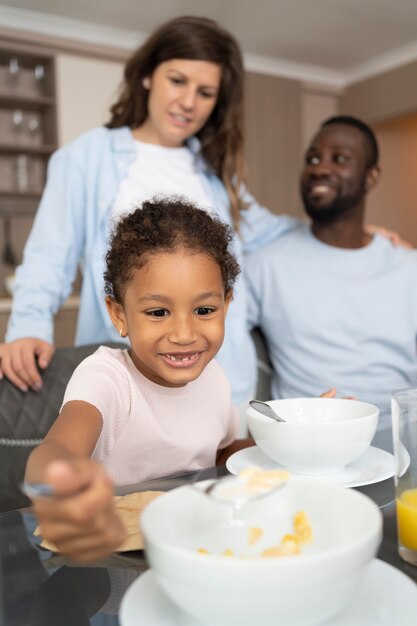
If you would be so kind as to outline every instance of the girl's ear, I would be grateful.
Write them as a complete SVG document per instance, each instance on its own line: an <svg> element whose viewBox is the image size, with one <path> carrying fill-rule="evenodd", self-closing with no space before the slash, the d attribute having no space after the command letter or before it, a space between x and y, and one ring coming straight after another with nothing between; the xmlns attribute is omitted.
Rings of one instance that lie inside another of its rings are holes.
<svg viewBox="0 0 417 626"><path fill-rule="evenodd" d="M113 324L117 331L121 337L126 337L128 333L127 323L126 318L123 307L121 304L109 296L107 296L105 300L108 313Z"/></svg>

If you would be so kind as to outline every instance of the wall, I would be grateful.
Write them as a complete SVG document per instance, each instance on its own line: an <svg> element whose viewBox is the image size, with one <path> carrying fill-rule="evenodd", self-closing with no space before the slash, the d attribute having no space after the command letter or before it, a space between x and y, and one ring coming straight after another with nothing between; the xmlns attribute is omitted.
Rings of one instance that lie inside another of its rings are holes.
<svg viewBox="0 0 417 626"><path fill-rule="evenodd" d="M109 118L109 107L116 100L118 87L122 79L123 71L123 63L92 59L81 56L58 54L56 58L56 75L58 130L58 139L60 145L66 144L82 133L92 128L104 124Z"/></svg>
<svg viewBox="0 0 417 626"><path fill-rule="evenodd" d="M304 86L302 97L301 125L302 145L303 152L306 150L313 136L322 122L329 117L337 115L339 110L339 92L333 92L325 88L320 88L309 84Z"/></svg>
<svg viewBox="0 0 417 626"><path fill-rule="evenodd" d="M399 232L404 238L417 247L417 189L416 178L417 166L417 114L384 122L374 125L381 151L381 178L377 187L369 196L367 214L367 222L377 224L385 225Z"/></svg>
<svg viewBox="0 0 417 626"><path fill-rule="evenodd" d="M350 114L374 123L409 114L417 111L417 61L363 81L358 82L347 88L340 102L340 112Z"/></svg>
<svg viewBox="0 0 417 626"><path fill-rule="evenodd" d="M417 159L417 61L355 84L349 87L340 99L340 112L357 116L370 123L377 133L381 151L382 176L378 186L368 198L367 223L374 223L389 227L397 231L415 246L417 246L417 185L416 181Z"/></svg>
<svg viewBox="0 0 417 626"><path fill-rule="evenodd" d="M272 76L248 73L246 82L245 99L245 139L248 168L248 179L250 191L258 201L277 213L298 214L298 167L301 157L301 110L302 94L299 82Z"/></svg>

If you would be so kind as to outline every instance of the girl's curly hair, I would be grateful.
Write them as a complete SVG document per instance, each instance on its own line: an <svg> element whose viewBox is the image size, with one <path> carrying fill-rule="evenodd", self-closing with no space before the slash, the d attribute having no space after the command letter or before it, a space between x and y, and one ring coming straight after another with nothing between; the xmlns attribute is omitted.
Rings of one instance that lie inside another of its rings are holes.
<svg viewBox="0 0 417 626"><path fill-rule="evenodd" d="M231 290L240 270L239 266L229 247L233 237L231 229L219 219L182 198L170 197L145 202L139 207L120 221L114 230L106 257L106 270L104 274L105 283L104 288L106 295L122 303L126 289L133 278L134 271L144 266L148 255L159 252L174 251L181 248L205 254L214 260L220 268L225 292Z"/></svg>

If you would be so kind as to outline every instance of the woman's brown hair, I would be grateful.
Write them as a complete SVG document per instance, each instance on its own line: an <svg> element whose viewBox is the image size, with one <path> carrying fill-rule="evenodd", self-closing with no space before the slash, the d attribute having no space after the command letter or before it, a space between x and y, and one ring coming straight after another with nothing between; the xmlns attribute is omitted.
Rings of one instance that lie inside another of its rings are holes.
<svg viewBox="0 0 417 626"><path fill-rule="evenodd" d="M197 135L201 143L201 153L208 165L222 181L226 188L230 201L233 220L238 230L241 211L245 206L240 197L240 189L245 180L245 161L243 151L243 92L244 72L241 51L234 37L212 20L200 17L185 16L173 19L161 25L130 58L125 66L124 79L119 99L110 109L112 116L106 127L111 128L127 126L133 129L139 127L146 120L148 92L143 85L143 79L150 76L160 63L176 58L207 61L219 64L222 68L222 77L217 103L209 119Z"/></svg>

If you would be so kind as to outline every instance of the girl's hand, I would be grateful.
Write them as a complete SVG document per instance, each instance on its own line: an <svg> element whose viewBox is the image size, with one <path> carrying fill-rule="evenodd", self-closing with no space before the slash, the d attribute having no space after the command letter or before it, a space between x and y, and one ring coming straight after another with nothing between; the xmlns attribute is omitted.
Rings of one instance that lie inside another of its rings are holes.
<svg viewBox="0 0 417 626"><path fill-rule="evenodd" d="M410 243L402 239L400 235L396 232L391 230L384 227L373 225L366 225L365 230L371 235L378 234L389 239L394 246L398 246L402 247L406 249L411 249L414 247Z"/></svg>
<svg viewBox="0 0 417 626"><path fill-rule="evenodd" d="M59 552L81 563L90 562L106 555L117 549L124 541L126 534L124 527L114 508L112 483L100 465L90 459L78 459L74 461L54 461L46 468L45 481L54 489L54 495L46 498L37 498L33 500L35 513L38 518L42 536L55 544Z"/></svg>

